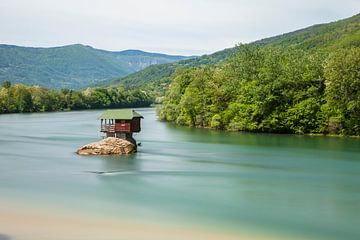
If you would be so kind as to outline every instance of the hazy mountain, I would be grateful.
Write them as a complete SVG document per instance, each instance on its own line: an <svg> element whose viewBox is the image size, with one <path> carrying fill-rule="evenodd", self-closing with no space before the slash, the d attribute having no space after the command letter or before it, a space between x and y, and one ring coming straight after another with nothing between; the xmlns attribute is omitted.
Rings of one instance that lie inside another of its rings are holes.
<svg viewBox="0 0 360 240"><path fill-rule="evenodd" d="M0 45L0 82L6 80L28 84L34 84L52 88L80 88L97 83L102 80L111 78L124 76L145 68L151 65L167 63L189 58L189 57L150 53L137 50L130 50L115 52L101 50L79 44L59 47L45 48L24 47L9 45Z"/></svg>

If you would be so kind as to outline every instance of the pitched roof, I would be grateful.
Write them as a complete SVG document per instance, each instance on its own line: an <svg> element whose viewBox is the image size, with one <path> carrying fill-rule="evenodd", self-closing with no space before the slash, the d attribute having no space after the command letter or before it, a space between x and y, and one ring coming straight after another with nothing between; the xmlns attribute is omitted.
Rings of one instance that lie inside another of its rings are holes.
<svg viewBox="0 0 360 240"><path fill-rule="evenodd" d="M119 119L130 120L137 117L142 118L144 117L137 112L131 109L119 109L117 110L108 110L102 113L98 118L99 119Z"/></svg>

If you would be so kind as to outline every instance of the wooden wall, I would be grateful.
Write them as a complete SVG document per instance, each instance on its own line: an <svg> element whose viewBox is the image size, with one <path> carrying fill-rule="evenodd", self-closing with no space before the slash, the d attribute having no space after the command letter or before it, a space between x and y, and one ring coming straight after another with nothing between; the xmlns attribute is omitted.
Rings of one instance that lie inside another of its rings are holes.
<svg viewBox="0 0 360 240"><path fill-rule="evenodd" d="M142 118L135 118L131 120L116 120L115 123L115 132L121 132L128 133L135 132L139 132L141 131L140 120Z"/></svg>
<svg viewBox="0 0 360 240"><path fill-rule="evenodd" d="M134 132L139 132L141 131L141 127L140 124L141 118L134 118L133 120L132 118L131 125L131 131Z"/></svg>

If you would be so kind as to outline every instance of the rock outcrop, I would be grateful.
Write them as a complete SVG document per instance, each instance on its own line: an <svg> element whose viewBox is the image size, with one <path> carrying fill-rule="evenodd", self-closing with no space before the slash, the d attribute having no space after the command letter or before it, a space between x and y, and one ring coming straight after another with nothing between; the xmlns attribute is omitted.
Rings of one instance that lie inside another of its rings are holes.
<svg viewBox="0 0 360 240"><path fill-rule="evenodd" d="M137 150L137 146L132 143L126 140L121 139L113 137L109 137L97 142L91 143L86 145L82 147L77 150L77 154L82 155L114 155L131 154L136 152Z"/></svg>

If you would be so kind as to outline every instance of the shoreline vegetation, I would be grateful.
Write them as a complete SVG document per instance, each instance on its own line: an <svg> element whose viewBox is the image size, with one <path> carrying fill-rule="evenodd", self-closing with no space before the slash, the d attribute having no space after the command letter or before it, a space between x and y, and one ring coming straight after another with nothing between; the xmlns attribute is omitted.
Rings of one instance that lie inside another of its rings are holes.
<svg viewBox="0 0 360 240"><path fill-rule="evenodd" d="M217 52L213 54L167 64L153 65L143 70L113 81L104 81L99 88L88 88L82 91L74 91L69 89L53 90L40 87L17 84L12 85L9 81L4 81L0 87L0 113L44 112L112 108L148 107L153 104L162 103L158 110L159 119L185 126L230 131L239 131L265 133L337 135L344 136L360 136L360 13L349 18L325 24L315 25L307 28Z"/></svg>
<svg viewBox="0 0 360 240"><path fill-rule="evenodd" d="M240 131L270 133L307 134L322 134L354 136L360 136L360 48L356 47L331 50L308 51L292 48L270 47L261 47L248 44L238 46L236 53L223 63L216 65L178 69L172 77L173 80L158 113L160 119L185 126L232 131Z"/></svg>
<svg viewBox="0 0 360 240"><path fill-rule="evenodd" d="M9 113L21 113L46 112L80 110L93 109L116 108L143 107L148 107L153 103L152 98L147 95L146 92L137 89L131 90L126 90L122 87L112 88L88 88L82 91L76 91L68 89L53 90L38 86L29 86L22 84L12 84L8 81L4 81L0 87L0 114Z"/></svg>
<svg viewBox="0 0 360 240"><path fill-rule="evenodd" d="M163 104L157 107L159 119L184 126L213 129L217 130L268 133L296 134L336 136L360 136L360 48L354 47L338 50L328 53L324 51L310 52L292 48L259 47L248 44L238 46L237 51L226 62L216 65L208 65L200 67L179 68L172 76L172 82L163 100ZM82 91L76 91L68 89L54 90L48 89L38 86L28 86L4 81L0 87L0 113L23 113L135 107L148 107L155 103L154 97L139 88L129 89L120 86L111 88L88 88Z"/></svg>

